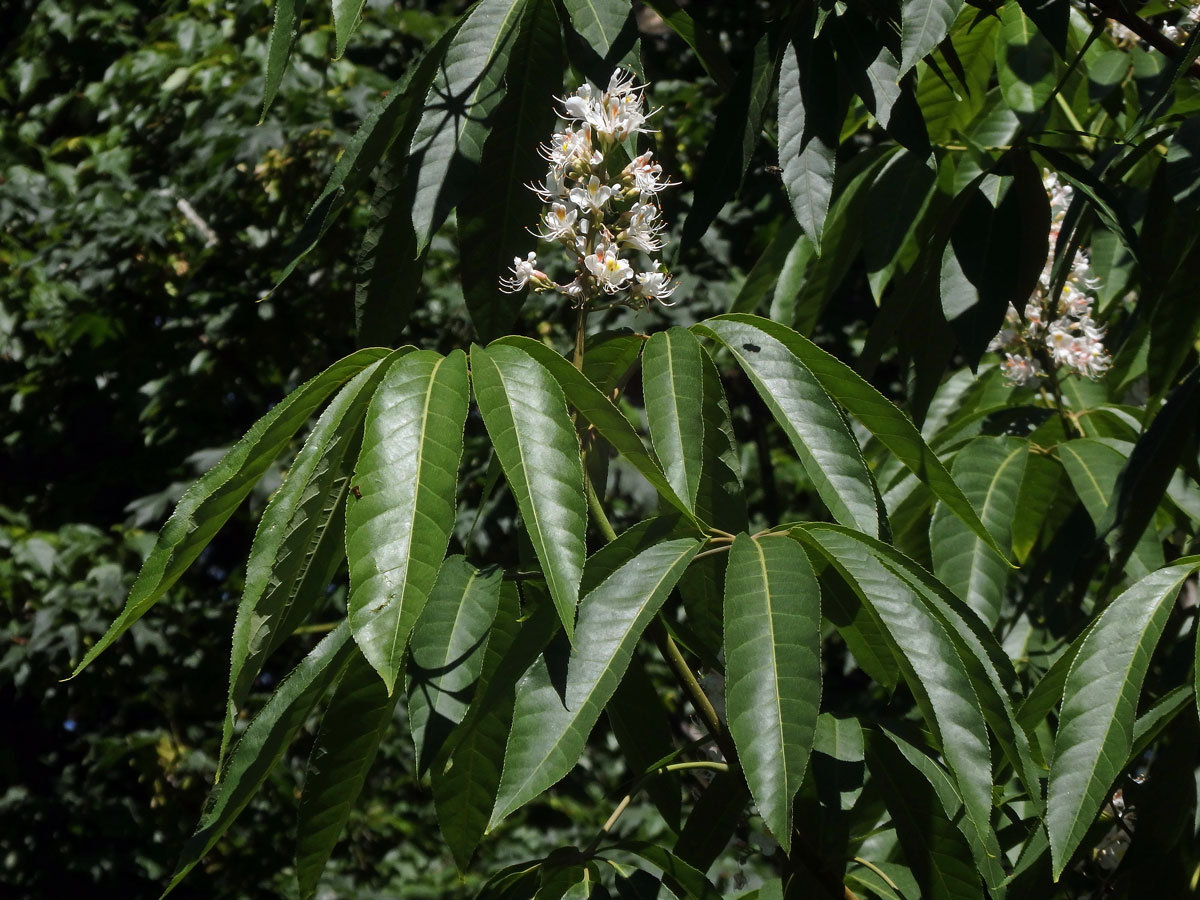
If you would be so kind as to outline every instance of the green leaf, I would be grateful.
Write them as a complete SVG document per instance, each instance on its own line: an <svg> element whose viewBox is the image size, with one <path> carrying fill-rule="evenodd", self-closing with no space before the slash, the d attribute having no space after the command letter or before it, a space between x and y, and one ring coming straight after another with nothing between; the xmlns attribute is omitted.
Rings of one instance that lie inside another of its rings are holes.
<svg viewBox="0 0 1200 900"><path fill-rule="evenodd" d="M475 345L471 351L472 377L479 408L528 533L568 637L573 636L578 590L584 563L587 514L578 439L559 384L543 364L518 347L502 343L485 350Z"/></svg>
<svg viewBox="0 0 1200 900"><path fill-rule="evenodd" d="M738 190L760 139L767 105L774 86L782 44L778 28L767 28L754 44L749 61L740 68L732 89L722 101L716 113L712 141L706 149L703 162L695 184L693 205L683 228L682 244L686 247L694 245L707 231L726 203Z"/></svg>
<svg viewBox="0 0 1200 900"><path fill-rule="evenodd" d="M947 80L940 77L931 69L922 70L917 89L917 103L925 120L931 141L942 144L964 130L984 106L991 77L994 71L995 34L999 27L999 17L979 17L976 8L967 6L960 12L951 34L955 54L962 63L961 72L962 95ZM933 58L942 67L947 66L944 54L936 52Z"/></svg>
<svg viewBox="0 0 1200 900"><path fill-rule="evenodd" d="M903 75L920 60L936 48L947 36L963 5L963 0L904 0L901 11L901 60L899 74Z"/></svg>
<svg viewBox="0 0 1200 900"><path fill-rule="evenodd" d="M1027 457L1025 468L1017 495L1016 504L1011 524L1012 545L1015 557L1023 563L1028 559L1035 546L1059 489L1063 476L1063 471L1057 460L1043 453L1030 453Z"/></svg>
<svg viewBox="0 0 1200 900"><path fill-rule="evenodd" d="M821 238L832 193L840 122L835 105L823 100L827 92L817 84L831 66L832 58L824 59L828 50L813 40L794 41L784 51L780 70L778 95L779 159L783 172L783 180L797 221L819 254L821 250Z"/></svg>
<svg viewBox="0 0 1200 900"><path fill-rule="evenodd" d="M633 854L649 862L662 872L662 881L671 891L684 900L721 900L721 895L707 879L703 872L689 865L676 855L653 843L638 841L624 841L606 850L606 852L615 850Z"/></svg>
<svg viewBox="0 0 1200 900"><path fill-rule="evenodd" d="M386 356L389 351L374 348L360 351L335 363L291 393L254 424L244 437L227 452L218 463L184 493L139 572L123 611L72 672L74 678L158 601L204 549L305 422L329 395L358 373Z"/></svg>
<svg viewBox="0 0 1200 900"><path fill-rule="evenodd" d="M475 185L462 196L457 213L460 246L459 267L467 307L478 338L485 342L508 331L524 302L528 292L507 293L499 290L498 279L508 271L516 255L523 259L535 242L527 229L538 220L543 203L527 186L545 176L545 163L534 149L552 132L556 119L554 97L562 87L562 41L552 0L528 0L505 76L507 93L497 109L494 124L484 142Z"/></svg>
<svg viewBox="0 0 1200 900"><path fill-rule="evenodd" d="M984 896L978 873L968 860L970 853L960 832L947 815L933 786L916 766L889 740L872 734L867 744L867 763L872 782L882 793L905 855L921 888L921 897L933 900L981 900Z"/></svg>
<svg viewBox="0 0 1200 900"><path fill-rule="evenodd" d="M457 477L469 397L465 354L456 350L445 358L433 351L417 351L399 360L388 370L368 409L362 450L355 470L356 497L347 503L346 544L350 578L349 619L357 642L392 694L405 655L410 633L431 592L453 528Z"/></svg>
<svg viewBox="0 0 1200 900"><path fill-rule="evenodd" d="M210 797L196 831L185 846L174 874L164 893L170 892L215 845L229 826L258 790L321 698L338 677L347 663L356 652L348 623L344 621L312 650L281 683L249 725L234 748Z"/></svg>
<svg viewBox="0 0 1200 900"><path fill-rule="evenodd" d="M301 898L312 896L333 849L348 819L376 755L380 742L390 725L399 693L390 696L374 669L361 653L354 653L331 698L309 760L300 805L297 829L296 870Z"/></svg>
<svg viewBox="0 0 1200 900"><path fill-rule="evenodd" d="M461 25L460 20L453 24L425 54L417 65L409 67L402 78L371 111L356 131L335 165L322 191L309 213L300 231L286 253L287 262L276 278L276 285L283 282L319 240L341 211L354 200L360 188L364 187L380 163L395 145L401 157L407 152L410 140L419 121L424 97ZM389 177L401 178L398 167ZM411 187L406 184L403 194L406 198ZM380 192L387 189L381 184ZM410 255L416 256L415 248Z"/></svg>
<svg viewBox="0 0 1200 900"><path fill-rule="evenodd" d="M733 431L732 418L720 373L707 351L701 348L702 359L701 372L703 435L702 466L696 504L696 513L699 518L731 533L745 530L747 523L747 506L739 457L739 444Z"/></svg>
<svg viewBox="0 0 1200 900"><path fill-rule="evenodd" d="M357 26L365 0L332 0L332 11L336 42L334 59L340 59L344 54L349 38Z"/></svg>
<svg viewBox="0 0 1200 900"><path fill-rule="evenodd" d="M1005 875L998 865L999 847L990 823L992 801L991 754L985 719L980 704L978 692L988 684L973 678L945 625L921 601L922 597L893 572L865 552L854 534L819 526L802 532L828 559L864 603L872 606L893 642L893 654L925 720L940 740L943 757L954 775L966 809L964 829L976 861L991 887L999 883Z"/></svg>
<svg viewBox="0 0 1200 900"><path fill-rule="evenodd" d="M774 339L794 354L830 394L856 418L977 535L1003 556L1004 552L994 541L967 498L907 416L850 368L802 336L782 325L752 316L729 315L715 318L694 327L725 335L722 342L737 341L754 344L756 332Z"/></svg>
<svg viewBox="0 0 1200 900"><path fill-rule="evenodd" d="M1001 26L996 36L996 69L1001 92L1008 106L1022 116L1026 117L1038 112L1052 96L1056 80L1056 55L1053 47L1017 4L1005 4L1000 13Z"/></svg>
<svg viewBox="0 0 1200 900"><path fill-rule="evenodd" d="M934 512L929 534L935 575L968 604L990 628L998 622L1010 568L1008 564L939 502ZM981 437L973 440L957 453L952 468L952 475L971 501L997 544L1008 546L1011 542L1010 524L1015 516L1017 499L1028 453L1028 441L1013 437Z"/></svg>
<svg viewBox="0 0 1200 900"><path fill-rule="evenodd" d="M325 597L325 590L344 557L343 527L344 511L361 424L374 391L391 364L414 349L405 347L359 373L333 400L318 421L263 514L250 553L245 584L233 632L227 710L223 728L221 756L222 760L239 711L265 661Z"/></svg>
<svg viewBox="0 0 1200 900"><path fill-rule="evenodd" d="M369 218L355 262L355 333L359 344L374 342L389 346L397 342L411 314L415 299L421 287L421 273L425 265L425 253L418 254L410 212L412 186L404 176L406 157L400 158L407 149L405 145L393 145L381 169L377 186L369 204Z"/></svg>
<svg viewBox="0 0 1200 900"><path fill-rule="evenodd" d="M578 760L593 726L617 687L631 659L638 640L701 545L693 539L679 539L650 547L621 567L582 600L575 644L567 671L565 693L562 697L550 678L544 659L531 666L518 687L512 729L506 750L500 788L491 819L491 828L565 776Z"/></svg>
<svg viewBox="0 0 1200 900"><path fill-rule="evenodd" d="M1200 566L1200 557L1190 557L1141 579L1113 601L1083 640L1066 680L1048 788L1046 825L1050 838L1054 878L1060 876L1107 798L1128 757L1132 742L1138 700L1151 658L1183 582Z"/></svg>
<svg viewBox="0 0 1200 900"><path fill-rule="evenodd" d="M267 111L274 99L282 80L292 48L298 33L299 23L305 4L304 0L276 0L274 18L268 42L267 57L264 81L264 91L260 123L265 120Z"/></svg>
<svg viewBox="0 0 1200 900"><path fill-rule="evenodd" d="M663 20L695 53L701 64L720 89L727 90L732 86L735 76L717 38L706 31L697 27L692 17L673 0L646 0L646 6L658 13Z"/></svg>
<svg viewBox="0 0 1200 900"><path fill-rule="evenodd" d="M688 505L676 493L656 460L648 453L642 440L625 417L607 397L569 362L552 349L537 341L519 336L508 336L497 341L493 346L519 349L541 365L553 378L569 403L623 457L656 489L661 497L694 522L696 518Z"/></svg>
<svg viewBox="0 0 1200 900"><path fill-rule="evenodd" d="M729 349L789 438L817 492L836 520L871 533L879 533L882 526L871 477L858 446L843 417L812 371L776 336L757 326L758 320L744 321L749 317L721 317L694 326L693 331L717 340Z"/></svg>
<svg viewBox="0 0 1200 900"><path fill-rule="evenodd" d="M460 871L466 872L475 849L484 835L500 782L505 743L510 729L517 681L539 655L558 628L557 614L548 596L522 622L519 598L514 581L503 583L497 613L489 634L478 689L466 717L445 743L431 769L433 794L439 827Z"/></svg>
<svg viewBox="0 0 1200 900"><path fill-rule="evenodd" d="M1126 463L1126 458L1120 451L1096 439L1082 438L1058 444L1057 453L1077 494L1098 530L1110 519L1109 506L1115 496L1118 478ZM1141 578L1163 565L1164 558L1152 523L1140 537L1124 568L1133 578Z"/></svg>
<svg viewBox="0 0 1200 900"><path fill-rule="evenodd" d="M604 395L611 395L613 391L623 388L625 381L638 361L646 338L628 329L599 332L589 336L586 343L583 374Z"/></svg>
<svg viewBox="0 0 1200 900"><path fill-rule="evenodd" d="M813 742L821 694L820 627L820 591L803 548L784 536L755 539L743 533L732 544L726 576L724 608L725 616L726 709L729 726L748 785L766 824L786 852L791 846L793 800L803 780Z"/></svg>
<svg viewBox="0 0 1200 900"><path fill-rule="evenodd" d="M410 156L417 175L412 211L418 251L423 250L450 210L457 203L461 189L480 162L491 115L504 97L504 74L527 0L482 0L472 10L450 44L426 100L423 114L412 136Z"/></svg>
<svg viewBox="0 0 1200 900"><path fill-rule="evenodd" d="M625 0L564 0L573 27L584 40L612 68L621 60L610 58L614 46L627 26L631 11L630 4Z"/></svg>
<svg viewBox="0 0 1200 900"><path fill-rule="evenodd" d="M677 326L653 335L646 344L643 354L643 389L648 423L655 449L665 468L665 475L677 495L684 499L690 511L694 512L704 459L703 370L703 351L694 335L686 329Z"/></svg>
<svg viewBox="0 0 1200 900"><path fill-rule="evenodd" d="M500 568L481 573L463 557L455 555L444 560L425 607L413 630L410 659L406 672L406 693L408 697L409 725L415 745L418 772L425 771L453 728L464 718L481 671L488 633L496 614L503 579Z"/></svg>
<svg viewBox="0 0 1200 900"><path fill-rule="evenodd" d="M792 216L788 216L778 227L770 241L747 275L730 307L732 313L757 313L768 295L779 291L782 277L792 260L797 243L804 237L802 229Z"/></svg>
<svg viewBox="0 0 1200 900"><path fill-rule="evenodd" d="M743 779L735 773L726 771L717 773L700 794L674 847L674 852L680 860L702 871L707 871L726 848L734 834L743 821L750 796Z"/></svg>

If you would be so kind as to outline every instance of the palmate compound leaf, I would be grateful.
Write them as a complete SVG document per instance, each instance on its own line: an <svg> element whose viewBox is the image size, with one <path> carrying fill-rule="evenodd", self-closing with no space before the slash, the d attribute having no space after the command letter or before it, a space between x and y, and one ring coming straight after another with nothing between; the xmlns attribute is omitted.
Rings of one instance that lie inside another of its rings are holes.
<svg viewBox="0 0 1200 900"><path fill-rule="evenodd" d="M925 720L938 739L944 757L964 801L965 815L959 824L988 887L995 889L1003 880L998 840L991 826L992 790L991 753L987 725L978 695L990 689L987 681L971 677L973 666L965 662L946 625L922 601L921 594L871 554L855 534L843 528L815 526L794 532L809 546L823 554L864 603L872 607L893 643L893 654Z"/></svg>
<svg viewBox="0 0 1200 900"><path fill-rule="evenodd" d="M747 783L764 821L786 852L791 848L793 800L803 780L813 742L821 695L820 632L820 591L804 549L784 534L755 539L743 533L737 537L729 553L724 596L726 704L729 727Z"/></svg>
<svg viewBox="0 0 1200 900"><path fill-rule="evenodd" d="M619 568L582 600L575 644L566 675L565 696L561 696L550 678L544 659L539 658L528 670L518 686L512 728L505 753L503 774L489 829L565 776L575 765L598 718L620 682L640 636L664 602L701 544L687 538L665 542L647 549Z"/></svg>
<svg viewBox="0 0 1200 900"><path fill-rule="evenodd" d="M586 552L585 541L587 514L579 441L561 388L546 367L523 350L506 343L496 343L486 350L474 345L471 351L472 381L481 414L535 552L545 574L548 586L568 638L573 635L578 592Z"/></svg>
<svg viewBox="0 0 1200 900"><path fill-rule="evenodd" d="M1011 567L944 506L938 503L929 529L935 575L972 608L989 627L994 627L998 620ZM977 437L956 454L951 473L975 508L997 544L1008 546L1011 542L1010 524L1016 514L1016 504L1028 453L1028 441L1014 437Z"/></svg>
<svg viewBox="0 0 1200 900"><path fill-rule="evenodd" d="M213 847L236 817L255 794L321 698L342 672L349 660L357 653L348 622L344 621L312 650L281 683L245 730L226 762L220 780L212 791L196 831L183 850L175 872L164 893L169 893Z"/></svg>
<svg viewBox="0 0 1200 900"><path fill-rule="evenodd" d="M414 350L406 346L360 373L334 398L319 419L262 516L250 551L245 584L233 633L228 699L220 753L223 760L238 713L265 661L325 597L325 589L344 556L344 503L349 492L354 456L361 441L360 427L373 393L392 362Z"/></svg>
<svg viewBox="0 0 1200 900"><path fill-rule="evenodd" d="M668 480L675 491L694 512L704 459L703 373L703 350L692 332L678 326L652 335L643 352L643 390L651 438Z"/></svg>
<svg viewBox="0 0 1200 900"><path fill-rule="evenodd" d="M410 729L415 745L418 772L423 772L437 754L449 733L465 716L482 667L489 632L497 611L503 578L499 567L481 573L462 556L447 557L443 563L428 601L414 628L406 677Z"/></svg>
<svg viewBox="0 0 1200 900"><path fill-rule="evenodd" d="M331 853L346 824L374 760L381 740L391 724L399 693L389 694L375 670L361 653L354 653L330 699L308 762L297 822L296 872L300 895L304 899L313 893Z"/></svg>
<svg viewBox="0 0 1200 900"><path fill-rule="evenodd" d="M713 335L729 347L764 346L761 336L772 338L798 359L819 382L824 389L884 445L977 535L1003 557L1004 552L981 521L973 506L908 417L849 367L791 329L763 318L745 315L725 315L708 320L694 327L697 333ZM758 355L746 351L741 356L752 364Z"/></svg>
<svg viewBox="0 0 1200 900"><path fill-rule="evenodd" d="M485 832L500 782L504 749L512 721L512 712L517 682L558 630L559 620L550 597L527 583L525 590L527 602L533 596L540 598L524 619L516 582L503 582L497 612L489 634L477 690L464 720L449 736L431 767L431 783L439 827L460 871L466 872L475 849Z"/></svg>
<svg viewBox="0 0 1200 900"><path fill-rule="evenodd" d="M363 445L355 472L354 498L347 502L346 544L350 578L349 620L357 642L392 694L404 658L410 634L434 584L453 528L456 483L469 397L466 356L458 350L445 357L432 351L417 351L393 363L372 399L365 422Z"/></svg>
<svg viewBox="0 0 1200 900"><path fill-rule="evenodd" d="M140 570L123 611L73 671L74 678L162 597L208 544L303 425L327 397L355 375L389 355L386 349L374 348L359 351L339 361L292 392L269 411L213 467L184 493Z"/></svg>
<svg viewBox="0 0 1200 900"><path fill-rule="evenodd" d="M693 326L695 333L718 340L731 352L789 438L820 497L837 521L871 534L878 534L883 529L871 476L858 445L840 412L815 375L802 360L774 335L756 325L764 320L740 316L715 319Z"/></svg>
<svg viewBox="0 0 1200 900"><path fill-rule="evenodd" d="M566 400L601 436L655 488L663 499L693 522L697 521L690 507L675 491L659 464L647 450L641 438L618 408L593 384L568 361L550 347L526 337L509 336L496 341L492 346L519 349L541 365L556 381Z"/></svg>
<svg viewBox="0 0 1200 900"><path fill-rule="evenodd" d="M1051 844L1052 868L1055 879L1062 873L1108 796L1127 759L1132 745L1139 694L1153 654L1183 582L1200 567L1200 557L1192 556L1145 576L1115 599L1083 639L1066 678L1047 796L1046 825Z"/></svg>

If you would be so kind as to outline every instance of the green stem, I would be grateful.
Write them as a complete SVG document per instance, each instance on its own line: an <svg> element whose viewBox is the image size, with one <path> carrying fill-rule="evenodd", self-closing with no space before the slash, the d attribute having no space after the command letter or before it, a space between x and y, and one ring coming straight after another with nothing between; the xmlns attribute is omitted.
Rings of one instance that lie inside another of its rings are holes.
<svg viewBox="0 0 1200 900"><path fill-rule="evenodd" d="M584 477L584 484L588 507L596 525L607 542L613 542L617 537L616 532L607 516L590 477L585 468Z"/></svg>

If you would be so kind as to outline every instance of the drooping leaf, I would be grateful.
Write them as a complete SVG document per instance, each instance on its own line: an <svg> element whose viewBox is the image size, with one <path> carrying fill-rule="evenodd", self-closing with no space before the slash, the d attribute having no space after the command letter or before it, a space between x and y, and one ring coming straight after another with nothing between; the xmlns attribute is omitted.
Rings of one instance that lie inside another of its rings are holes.
<svg viewBox="0 0 1200 900"><path fill-rule="evenodd" d="M409 723L415 746L418 772L424 771L440 749L450 731L461 722L466 713L481 670L488 633L496 613L502 582L502 570L479 571L462 556L447 557L443 563L426 605L413 630L410 659L406 672L406 693L408 697Z"/></svg>
<svg viewBox="0 0 1200 900"><path fill-rule="evenodd" d="M361 653L354 653L331 698L309 760L300 805L297 829L296 870L301 898L312 895L333 849L344 828L374 760L381 740L388 729L399 693L389 696L386 688L371 665Z"/></svg>
<svg viewBox="0 0 1200 900"><path fill-rule="evenodd" d="M1003 556L1004 552L994 541L967 498L909 419L887 399L846 365L785 326L752 316L729 315L715 318L695 327L722 335L723 343L738 342L761 346L757 333L773 338L795 355L830 394L856 418L910 470L916 474L972 531Z"/></svg>
<svg viewBox="0 0 1200 900"><path fill-rule="evenodd" d="M482 0L469 14L450 43L426 99L424 111L412 135L410 164L417 174L412 213L418 251L423 249L459 198L460 189L469 182L479 165L491 115L504 97L503 78L527 0Z"/></svg>
<svg viewBox="0 0 1200 900"><path fill-rule="evenodd" d="M870 186L863 216L862 256L874 296L879 298L899 268L912 264L918 249L915 245L917 221L931 200L937 176L917 154L902 150L889 158ZM913 259L904 259L911 251Z"/></svg>
<svg viewBox="0 0 1200 900"><path fill-rule="evenodd" d="M344 53L350 37L358 23L365 0L332 0L332 9L336 43L334 55L334 59L340 59Z"/></svg>
<svg viewBox="0 0 1200 900"><path fill-rule="evenodd" d="M519 349L539 363L555 380L569 403L623 457L656 489L661 497L690 519L694 519L692 511L670 484L658 463L647 451L642 440L625 417L607 397L568 361L546 345L528 338L509 336L496 341L496 345Z"/></svg>
<svg viewBox="0 0 1200 900"><path fill-rule="evenodd" d="M716 339L729 349L791 441L818 493L836 520L871 533L879 533L881 526L872 479L855 440L840 412L813 373L790 349L773 335L738 318L722 317L694 326L696 333Z"/></svg>
<svg viewBox="0 0 1200 900"><path fill-rule="evenodd" d="M273 407L213 467L184 493L138 574L124 609L102 637L93 645L72 673L74 678L161 598L207 545L313 412L341 385L388 354L386 350L371 347L344 358L302 385Z"/></svg>
<svg viewBox="0 0 1200 900"><path fill-rule="evenodd" d="M780 69L778 97L779 159L783 172L783 180L797 220L819 255L822 245L822 235L833 189L837 144L841 126L840 107L828 98L832 95L819 81L832 68L833 56L824 43L811 39L796 38L785 48Z"/></svg>
<svg viewBox="0 0 1200 900"><path fill-rule="evenodd" d="M1114 500L1118 478L1127 461L1121 452L1110 445L1091 438L1081 438L1058 444L1057 454L1076 492L1098 529L1110 519L1109 506ZM1152 523L1139 538L1125 566L1126 571L1135 578L1141 578L1163 565L1165 560Z"/></svg>
<svg viewBox="0 0 1200 900"><path fill-rule="evenodd" d="M1010 566L940 503L935 510L930 530L935 576L957 593L991 628L998 622ZM967 444L955 457L951 473L975 507L998 545L1007 546L1011 543L1010 523L1013 519L1028 452L1028 441L1007 437L979 437Z"/></svg>
<svg viewBox="0 0 1200 900"><path fill-rule="evenodd" d="M705 234L726 203L738 190L760 139L767 105L774 86L782 43L778 29L768 28L755 42L750 59L740 70L731 90L721 102L714 125L714 139L707 149L696 183L692 208L684 224L682 242L685 247L693 245Z"/></svg>
<svg viewBox="0 0 1200 900"><path fill-rule="evenodd" d="M1181 585L1200 565L1200 557L1190 557L1145 576L1114 600L1083 640L1066 679L1048 791L1046 825L1051 845L1053 875L1057 878L1071 858L1109 794L1128 757L1132 741L1138 700L1152 653L1162 633Z"/></svg>
<svg viewBox="0 0 1200 900"><path fill-rule="evenodd" d="M621 680L638 640L697 551L700 543L689 538L665 542L646 550L621 567L582 600L575 644L567 671L565 696L561 696L551 680L544 660L539 660L528 670L518 687L512 728L504 758L504 771L491 821L492 827L566 775L582 753L589 733Z"/></svg>
<svg viewBox="0 0 1200 900"><path fill-rule="evenodd" d="M683 900L721 900L721 895L708 880L703 872L689 865L677 856L654 843L639 841L624 841L609 849L636 855L649 862L662 872L662 881L671 891Z"/></svg>
<svg viewBox="0 0 1200 900"><path fill-rule="evenodd" d="M904 0L901 12L901 59L899 73L903 74L934 49L946 38L963 5L962 0Z"/></svg>
<svg viewBox="0 0 1200 900"><path fill-rule="evenodd" d="M543 567L549 589L568 637L573 635L578 589L584 564L587 517L579 443L560 385L542 363L511 344L499 343L486 350L475 345L471 350L472 378L480 411L536 554Z"/></svg>
<svg viewBox="0 0 1200 900"><path fill-rule="evenodd" d="M643 352L643 388L648 422L655 449L665 468L665 474L676 494L685 500L690 510L694 511L704 461L703 370L703 351L694 335L684 328L675 327L652 335Z"/></svg>
<svg viewBox="0 0 1200 900"><path fill-rule="evenodd" d="M260 123L265 120L266 114L280 86L292 48L298 33L299 24L306 0L276 0L274 17L268 43L264 82L264 90Z"/></svg>
<svg viewBox="0 0 1200 900"><path fill-rule="evenodd" d="M259 523L247 566L247 576L234 627L227 708L223 729L221 758L227 748L236 717L265 661L325 595L325 589L343 557L343 506L349 491L359 427L373 393L391 364L414 349L405 347L359 373L330 403L292 464L281 488L273 495Z"/></svg>
<svg viewBox="0 0 1200 900"><path fill-rule="evenodd" d="M433 351L417 351L393 363L372 399L365 423L363 446L355 471L356 497L347 503L346 544L350 578L349 619L356 641L392 693L405 655L410 633L432 590L453 528L456 484L469 396L465 354L456 350L445 358Z"/></svg>
<svg viewBox="0 0 1200 900"><path fill-rule="evenodd" d="M962 64L960 71L961 80L955 79L961 90L947 78L938 77L933 70L926 70L918 82L917 102L925 121L932 142L943 142L963 131L985 105L990 80L994 72L995 33L1001 25L997 16L979 16L975 8L964 5L955 22L950 36L955 54ZM933 57L943 67L946 63L945 56L936 50Z"/></svg>
<svg viewBox="0 0 1200 900"><path fill-rule="evenodd" d="M356 652L348 622L344 621L323 639L281 683L246 729L232 751L195 832L183 849L175 872L164 893L170 892L213 847L262 784L323 695L336 680L350 659Z"/></svg>
<svg viewBox="0 0 1200 900"><path fill-rule="evenodd" d="M773 236L751 268L730 307L730 313L757 314L766 298L777 286L797 241L804 235L794 216L787 216L778 226Z"/></svg>
<svg viewBox="0 0 1200 900"><path fill-rule="evenodd" d="M732 545L726 576L725 615L726 708L729 726L748 785L766 824L786 852L791 846L793 800L803 780L813 740L821 693L820 634L820 592L803 548L785 536L756 539L742 533Z"/></svg>
<svg viewBox="0 0 1200 900"><path fill-rule="evenodd" d="M1029 452L1017 497L1014 515L1011 521L1011 533L1013 552L1019 561L1024 562L1033 550L1059 488L1063 475L1063 470L1056 460L1045 454Z"/></svg>
<svg viewBox="0 0 1200 900"><path fill-rule="evenodd" d="M727 90L732 86L734 79L734 72L720 45L717 37L697 26L692 17L673 0L647 0L646 5L655 11L672 30L692 48L701 64L722 90Z"/></svg>
<svg viewBox="0 0 1200 900"><path fill-rule="evenodd" d="M489 636L480 677L481 688L475 694L466 717L447 740L431 768L433 794L440 829L460 871L466 871L477 846L485 832L501 779L501 764L511 723L516 682L542 651L559 626L557 614L548 596L536 606L525 621L521 621L520 603L515 582L504 582L496 615Z"/></svg>
<svg viewBox="0 0 1200 900"><path fill-rule="evenodd" d="M630 24L631 8L626 0L564 0L573 27L578 33L610 67L621 61L613 57L615 46L622 50L619 40Z"/></svg>
<svg viewBox="0 0 1200 900"><path fill-rule="evenodd" d="M498 282L518 255L522 260L535 243L527 230L537 219L543 203L527 186L544 176L545 164L535 149L551 132L556 119L554 97L562 86L562 42L552 0L528 0L505 76L507 92L496 112L495 121L483 145L476 184L461 197L457 217L460 243L459 266L466 303L479 340L488 341L506 332L523 304L527 292L507 293L500 290Z"/></svg>
<svg viewBox="0 0 1200 900"><path fill-rule="evenodd" d="M1051 96L1056 80L1056 55L1053 47L1018 4L1005 4L1000 13L1001 25L996 37L996 69L1001 91L1007 105L1024 118L1038 112Z"/></svg>
<svg viewBox="0 0 1200 900"><path fill-rule="evenodd" d="M625 379L631 374L631 370L638 362L645 340L644 336L635 333L630 329L621 329L590 335L586 342L583 374L604 395L611 395L613 391L623 388Z"/></svg>
<svg viewBox="0 0 1200 900"><path fill-rule="evenodd" d="M708 522L731 533L737 533L747 527L747 506L738 451L739 446L733 429L731 412L720 373L707 351L701 348L702 359L701 372L703 435L702 465L696 503L696 512L701 521Z"/></svg>
<svg viewBox="0 0 1200 900"><path fill-rule="evenodd" d="M1011 300L1031 295L1046 259L1046 236L1049 230L1049 203L1036 170L1030 175L1030 165L1016 167L1017 176L986 175L975 188L967 187L967 199L955 220L942 256L940 286L943 313L973 369L1000 328ZM1032 177L1036 182L1040 208L1027 201L1026 183ZM1027 239L1041 238L1040 254Z"/></svg>
<svg viewBox="0 0 1200 900"><path fill-rule="evenodd" d="M990 888L1003 881L997 838L991 827L991 754L986 724L977 694L987 686L974 680L944 625L927 609L916 592L879 561L863 553L861 545L849 534L817 526L804 531L858 595L861 602L871 605L887 629L900 670L929 726L940 738L943 755L963 797L966 818L962 828Z"/></svg>
<svg viewBox="0 0 1200 900"><path fill-rule="evenodd" d="M425 54L417 64L408 68L404 75L381 102L374 107L355 133L336 163L323 189L286 254L288 261L275 279L280 284L316 244L341 211L350 203L394 145L406 152L420 117L423 99L461 25L460 19L452 25ZM389 177L400 179L401 171L397 167ZM407 197L412 188L407 184L402 194Z"/></svg>
<svg viewBox="0 0 1200 900"><path fill-rule="evenodd" d="M702 871L707 871L724 850L743 819L750 795L744 781L737 773L726 771L717 773L700 794L676 843L673 851L681 860Z"/></svg>
<svg viewBox="0 0 1200 900"><path fill-rule="evenodd" d="M969 855L963 836L947 815L934 787L921 772L889 739L872 734L868 742L867 763L872 779L882 793L911 869L921 887L921 896L936 900L981 900L984 896L978 873L968 861Z"/></svg>

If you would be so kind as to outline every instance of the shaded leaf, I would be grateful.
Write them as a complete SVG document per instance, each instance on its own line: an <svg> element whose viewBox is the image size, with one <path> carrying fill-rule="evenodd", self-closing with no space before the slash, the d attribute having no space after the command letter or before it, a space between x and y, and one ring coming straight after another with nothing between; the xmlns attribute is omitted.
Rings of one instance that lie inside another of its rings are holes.
<svg viewBox="0 0 1200 900"><path fill-rule="evenodd" d="M903 74L934 49L946 38L963 4L962 0L904 0L901 11L901 58L899 73Z"/></svg>
<svg viewBox="0 0 1200 900"><path fill-rule="evenodd" d="M827 46L813 39L794 39L784 50L780 71L778 97L779 161L783 171L783 180L797 220L819 255L826 216L832 194L839 132L841 125L838 106L828 98L831 92L817 82L832 68L833 58Z"/></svg>
<svg viewBox="0 0 1200 900"><path fill-rule="evenodd" d="M582 600L576 641L567 672L564 697L551 682L544 659L536 661L518 685L512 728L504 758L504 769L491 823L492 827L565 776L575 764L597 719L619 684L639 638L699 548L698 541L683 539L662 543L642 552L607 578Z"/></svg>
<svg viewBox="0 0 1200 900"><path fill-rule="evenodd" d="M643 354L643 388L647 418L655 449L664 466L666 477L677 495L694 511L704 460L703 369L703 352L697 340L687 329L676 327L654 334L646 344Z"/></svg>
<svg viewBox="0 0 1200 900"><path fill-rule="evenodd" d="M332 9L336 43L334 55L334 59L340 59L345 51L349 38L357 26L365 0L332 0Z"/></svg>
<svg viewBox="0 0 1200 900"><path fill-rule="evenodd" d="M296 871L301 897L311 897L329 857L348 819L376 755L381 740L389 727L399 694L389 696L386 688L371 665L361 653L354 653L331 698L309 759L300 805L297 829Z"/></svg>
<svg viewBox="0 0 1200 900"><path fill-rule="evenodd" d="M415 745L418 772L423 772L437 754L449 733L465 716L482 668L488 634L497 610L502 582L502 570L479 571L462 556L450 556L443 562L428 600L413 630L410 659L406 671L406 693L408 697L409 725Z"/></svg>
<svg viewBox="0 0 1200 900"><path fill-rule="evenodd" d="M284 679L243 733L230 755L218 783L212 791L196 831L185 846L174 874L164 893L170 892L213 847L240 812L252 798L281 757L320 699L339 676L347 663L356 653L348 622L344 621L324 639Z"/></svg>
<svg viewBox="0 0 1200 900"><path fill-rule="evenodd" d="M1000 12L1001 25L996 37L996 70L1001 91L1007 105L1024 118L1039 112L1052 95L1056 80L1056 55L1052 45L1017 4L1006 4Z"/></svg>
<svg viewBox="0 0 1200 900"><path fill-rule="evenodd" d="M305 0L276 0L273 22L268 43L264 82L264 90L260 123L265 120L266 114L277 93L283 77L292 48L298 34L299 23L305 4Z"/></svg>

